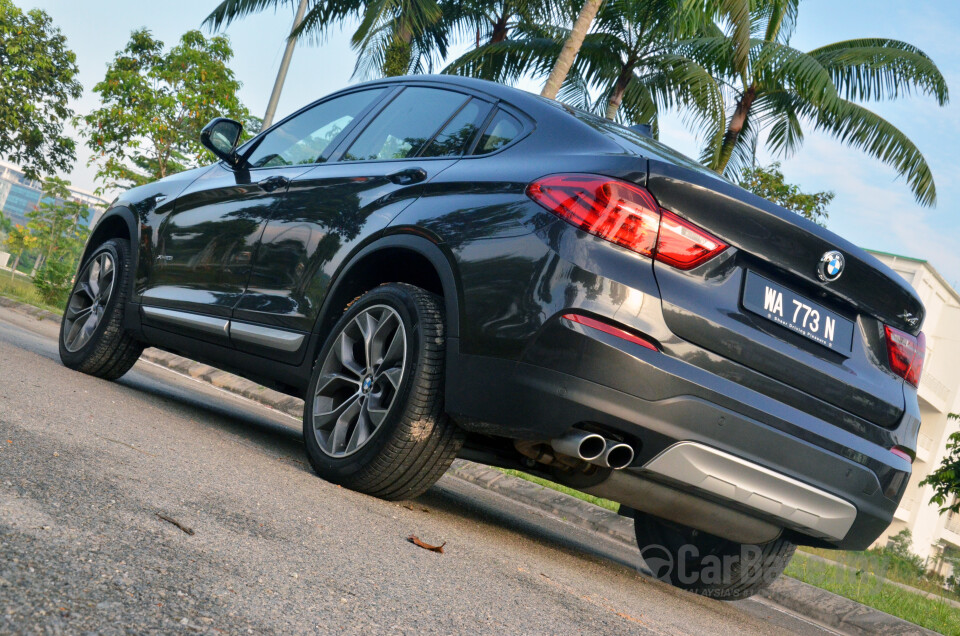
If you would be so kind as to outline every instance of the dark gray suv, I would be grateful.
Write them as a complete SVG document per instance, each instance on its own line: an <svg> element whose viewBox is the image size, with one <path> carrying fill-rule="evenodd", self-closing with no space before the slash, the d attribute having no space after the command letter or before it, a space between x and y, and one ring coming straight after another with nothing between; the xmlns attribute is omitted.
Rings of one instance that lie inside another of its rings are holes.
<svg viewBox="0 0 960 636"><path fill-rule="evenodd" d="M227 369L305 400L304 439L311 464L323 478L390 500L415 497L432 485L456 457L521 469L621 503L635 517L638 543L655 574L685 589L722 598L747 597L782 572L797 544L865 549L887 528L908 481L920 422L916 392L924 356L923 305L905 282L869 254L823 228L742 190L647 137L606 120L501 85L461 78L424 76L361 84L318 100L237 148L239 123L215 119L202 138L222 161L127 191L109 208L92 233L62 325L61 356L68 367L112 379L128 371L145 346L159 347Z"/></svg>

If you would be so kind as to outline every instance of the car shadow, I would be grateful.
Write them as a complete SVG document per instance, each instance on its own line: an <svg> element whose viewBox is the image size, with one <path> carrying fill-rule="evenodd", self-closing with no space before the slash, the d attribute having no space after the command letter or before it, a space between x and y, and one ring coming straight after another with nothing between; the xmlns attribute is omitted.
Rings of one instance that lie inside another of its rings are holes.
<svg viewBox="0 0 960 636"><path fill-rule="evenodd" d="M167 381L166 372L138 369L118 380L116 384L156 402L158 407L179 412L195 422L220 429L249 443L288 460L292 467L314 475L306 459L299 422L281 414L265 413L263 407L219 394L216 390L201 385L193 386ZM589 540L587 531L574 528L565 533L562 520L550 517L550 523L544 523L543 513L495 493L482 490L480 496L471 495L471 491L479 487L450 474L439 483L414 501L430 509L500 529L552 547L574 557L605 560L640 573L644 572L639 555L634 560L629 557L629 546L620 547L616 542L601 535L594 541ZM500 508L496 502L501 497L506 505ZM191 380L175 375L187 382Z"/></svg>

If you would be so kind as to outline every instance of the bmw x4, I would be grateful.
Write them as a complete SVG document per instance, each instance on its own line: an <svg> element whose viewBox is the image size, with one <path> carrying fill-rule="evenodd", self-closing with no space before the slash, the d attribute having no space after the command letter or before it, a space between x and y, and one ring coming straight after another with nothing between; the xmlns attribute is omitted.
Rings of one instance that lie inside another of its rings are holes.
<svg viewBox="0 0 960 636"><path fill-rule="evenodd" d="M924 359L923 305L906 283L869 254L829 231L732 184L638 131L518 90L473 79L421 76L361 84L316 101L239 146L240 124L220 118L206 126L200 138L220 161L126 191L105 212L90 237L62 323L59 354L68 367L110 380L122 376L148 345L202 361L304 399L304 441L310 464L322 478L385 499L415 498L435 483L457 457L521 470L621 503L621 513L634 516L638 545L684 567L667 567L661 576L684 589L729 600L749 596L781 573L798 545L864 550L887 528L908 482L920 423L916 389Z"/></svg>

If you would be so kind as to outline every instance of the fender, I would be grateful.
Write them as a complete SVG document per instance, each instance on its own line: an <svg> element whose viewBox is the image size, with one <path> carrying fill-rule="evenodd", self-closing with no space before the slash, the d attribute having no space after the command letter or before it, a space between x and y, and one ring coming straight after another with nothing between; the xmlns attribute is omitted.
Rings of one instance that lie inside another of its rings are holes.
<svg viewBox="0 0 960 636"><path fill-rule="evenodd" d="M122 227L126 226L126 232L129 237L131 250L130 251L132 262L129 264L134 274L130 279L130 288L128 298L133 299L140 261L140 246L138 226L133 211L124 206L118 206L107 210L97 222L88 239L78 266L78 273L89 256L91 251L110 238L117 238L123 236ZM124 326L128 329L139 330L139 305L133 301L127 303L124 319Z"/></svg>
<svg viewBox="0 0 960 636"><path fill-rule="evenodd" d="M441 245L422 236L404 233L382 237L365 246L350 258L341 268L336 275L325 298L312 333L317 337L317 349L321 344L319 336L322 327L331 317L330 312L335 311L339 312L343 307L333 307L333 301L348 283L351 271L358 266L368 257L378 252L390 249L402 249L417 253L427 259L433 266L439 277L443 291L447 320L448 338L458 339L460 322L460 292L454 267ZM312 351L314 357L318 351Z"/></svg>

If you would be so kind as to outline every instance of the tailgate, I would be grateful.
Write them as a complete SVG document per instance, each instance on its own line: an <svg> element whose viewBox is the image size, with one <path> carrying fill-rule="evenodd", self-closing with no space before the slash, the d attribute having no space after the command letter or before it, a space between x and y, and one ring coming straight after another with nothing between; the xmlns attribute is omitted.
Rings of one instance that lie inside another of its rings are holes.
<svg viewBox="0 0 960 636"><path fill-rule="evenodd" d="M915 335L920 330L924 309L918 297L900 277L866 252L816 224L726 182L671 164L651 160L648 187L660 205L712 233L734 248L693 270L684 272L659 262L654 265L668 327L679 337L879 425L892 426L898 422L904 409L903 380L887 368L883 322ZM843 272L833 281L820 280L822 257L836 251L843 255Z"/></svg>

